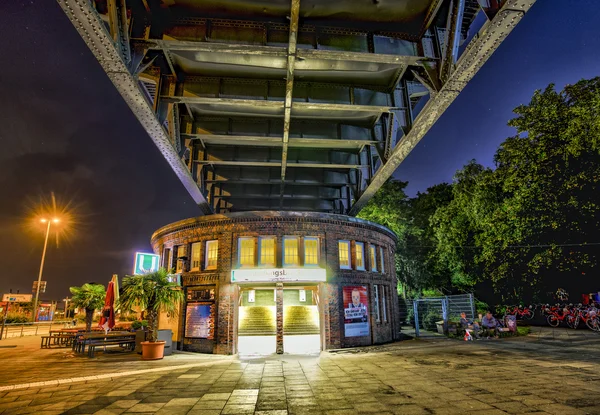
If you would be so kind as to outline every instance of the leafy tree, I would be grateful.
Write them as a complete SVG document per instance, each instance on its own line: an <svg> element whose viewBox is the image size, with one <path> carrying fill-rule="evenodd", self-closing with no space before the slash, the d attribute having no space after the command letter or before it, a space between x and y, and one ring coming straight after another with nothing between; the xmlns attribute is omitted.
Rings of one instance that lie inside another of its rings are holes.
<svg viewBox="0 0 600 415"><path fill-rule="evenodd" d="M158 334L158 315L160 311L164 311L173 316L177 316L179 304L184 300L184 293L178 285L169 281L168 277L169 273L166 269L162 268L157 271L139 275L127 276L123 280L122 290L119 300L119 307L124 311L129 311L134 307L138 307L143 311L147 312L149 332L151 342L156 342Z"/></svg>
<svg viewBox="0 0 600 415"><path fill-rule="evenodd" d="M79 287L70 287L70 291L73 297L72 296L71 304L76 308L84 308L86 314L85 318L86 324L86 331L91 331L91 327L95 310L103 308L105 301L106 294L104 285L99 284L87 283Z"/></svg>

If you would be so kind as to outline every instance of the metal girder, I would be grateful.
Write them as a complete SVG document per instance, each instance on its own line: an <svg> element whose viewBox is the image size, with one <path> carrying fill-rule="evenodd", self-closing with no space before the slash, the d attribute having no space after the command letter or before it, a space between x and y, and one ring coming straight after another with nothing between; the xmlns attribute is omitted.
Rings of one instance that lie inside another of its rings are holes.
<svg viewBox="0 0 600 415"><path fill-rule="evenodd" d="M108 0L107 3L109 22L109 27L110 33L116 48L119 52L126 66L131 64L132 59L129 38L129 28L125 0Z"/></svg>
<svg viewBox="0 0 600 415"><path fill-rule="evenodd" d="M280 205L283 206L283 200L287 162L289 135L291 118L291 114L293 102L293 92L294 74L297 46L297 41L299 17L300 0L291 0L291 6L289 32L289 37L287 55L287 63L286 86L284 106L284 113L282 147L281 168Z"/></svg>
<svg viewBox="0 0 600 415"><path fill-rule="evenodd" d="M227 195L220 194L215 196L215 198L249 200L253 199L258 200L280 200L282 197L279 195L235 195L231 194ZM303 195L295 195L284 195L283 198L285 200L292 200L296 199L301 200L326 200L333 201L343 199L343 197L331 196L325 196Z"/></svg>
<svg viewBox="0 0 600 415"><path fill-rule="evenodd" d="M283 146L282 137L249 136L227 135L199 134L193 134L181 133L182 137L200 140L206 144L246 146L273 147L279 147ZM288 147L293 148L316 148L339 149L360 149L367 145L373 145L378 143L378 141L366 140L334 139L302 138L289 138Z"/></svg>
<svg viewBox="0 0 600 415"><path fill-rule="evenodd" d="M446 45L441 67L440 78L443 83L447 81L454 67L458 53L458 49L461 33L463 12L464 13L465 0L451 0L446 29Z"/></svg>
<svg viewBox="0 0 600 415"><path fill-rule="evenodd" d="M153 110L149 105L135 78L131 74L116 48L102 21L89 0L57 0L59 4L99 62L108 76L145 130L154 142L195 202L204 214L212 214L212 209L185 165L170 142L168 135L158 121Z"/></svg>
<svg viewBox="0 0 600 415"><path fill-rule="evenodd" d="M429 100L414 122L412 129L395 147L390 158L377 172L359 198L350 209L349 214L356 215L366 204L393 173L465 87L527 12L532 7L536 0L507 0L502 8L480 33L479 37L470 43L458 61L454 70L439 92Z"/></svg>
<svg viewBox="0 0 600 415"><path fill-rule="evenodd" d="M194 163L205 165L224 166L234 166L241 167L245 166L256 167L281 167L281 162L248 161L237 161L215 160L194 160ZM287 163L288 167L293 168L312 168L335 169L354 169L367 168L369 165L351 164L316 163Z"/></svg>
<svg viewBox="0 0 600 415"><path fill-rule="evenodd" d="M276 185L280 184L280 179L268 180L256 180L250 179L246 180L230 179L208 179L204 181L207 184L232 184L255 185ZM345 182L337 182L335 183L318 181L320 182L310 181L302 182L286 180L286 185L293 186L328 187L339 188L344 187L349 184Z"/></svg>

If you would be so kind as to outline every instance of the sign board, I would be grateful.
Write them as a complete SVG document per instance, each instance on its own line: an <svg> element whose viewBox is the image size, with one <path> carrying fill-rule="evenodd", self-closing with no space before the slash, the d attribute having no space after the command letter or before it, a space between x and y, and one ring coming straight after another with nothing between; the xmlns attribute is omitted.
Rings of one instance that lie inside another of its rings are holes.
<svg viewBox="0 0 600 415"><path fill-rule="evenodd" d="M235 283L252 282L326 282L326 270L321 268L288 268L268 269L254 268L252 269L238 269L232 271L231 281Z"/></svg>
<svg viewBox="0 0 600 415"><path fill-rule="evenodd" d="M32 300L33 295L31 294L4 294L2 298L3 303L4 302L31 302Z"/></svg>
<svg viewBox="0 0 600 415"><path fill-rule="evenodd" d="M144 253L136 252L135 257L133 275L143 274L156 271L159 269L160 257L159 255Z"/></svg>
<svg viewBox="0 0 600 415"><path fill-rule="evenodd" d="M41 293L45 293L47 282L48 281L41 281L39 291ZM37 292L38 281L34 281L33 284L32 288L32 292Z"/></svg>
<svg viewBox="0 0 600 415"><path fill-rule="evenodd" d="M356 337L369 336L370 334L368 314L368 288L365 286L343 286L344 317L345 337Z"/></svg>

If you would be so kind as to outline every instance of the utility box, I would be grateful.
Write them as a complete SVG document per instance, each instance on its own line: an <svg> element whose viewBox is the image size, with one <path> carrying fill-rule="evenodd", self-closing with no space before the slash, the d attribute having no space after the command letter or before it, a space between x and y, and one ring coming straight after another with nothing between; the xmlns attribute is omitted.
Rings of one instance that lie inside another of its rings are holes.
<svg viewBox="0 0 600 415"><path fill-rule="evenodd" d="M159 341L165 341L164 354L164 356L168 356L172 354L173 349L172 334L173 336L172 330L168 329L164 329L166 330L158 330L158 334L157 339Z"/></svg>

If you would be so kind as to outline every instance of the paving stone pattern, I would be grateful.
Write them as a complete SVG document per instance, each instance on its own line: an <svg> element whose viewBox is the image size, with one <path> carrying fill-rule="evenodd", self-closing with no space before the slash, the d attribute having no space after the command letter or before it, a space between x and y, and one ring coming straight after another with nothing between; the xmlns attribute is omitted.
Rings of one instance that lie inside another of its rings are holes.
<svg viewBox="0 0 600 415"><path fill-rule="evenodd" d="M322 353L320 357L276 356L263 359L241 360L219 356L176 355L159 362L142 362L137 355L99 355L98 359L76 358L69 360L63 357L60 350L32 352L23 357L24 345L10 349L0 348L0 362L13 362L2 379L5 386L29 382L32 376L40 380L62 373L62 378L84 374L117 373L124 363L128 371L162 367L163 371L67 384L0 391L0 414L42 413L47 414L259 414L264 415L309 414L345 415L356 413L385 414L460 414L469 413L494 414L600 414L598 394L600 390L600 347L597 340L577 344L541 343L534 338L463 342L452 340L415 340L339 353ZM18 359L27 362L22 370L15 370Z"/></svg>

